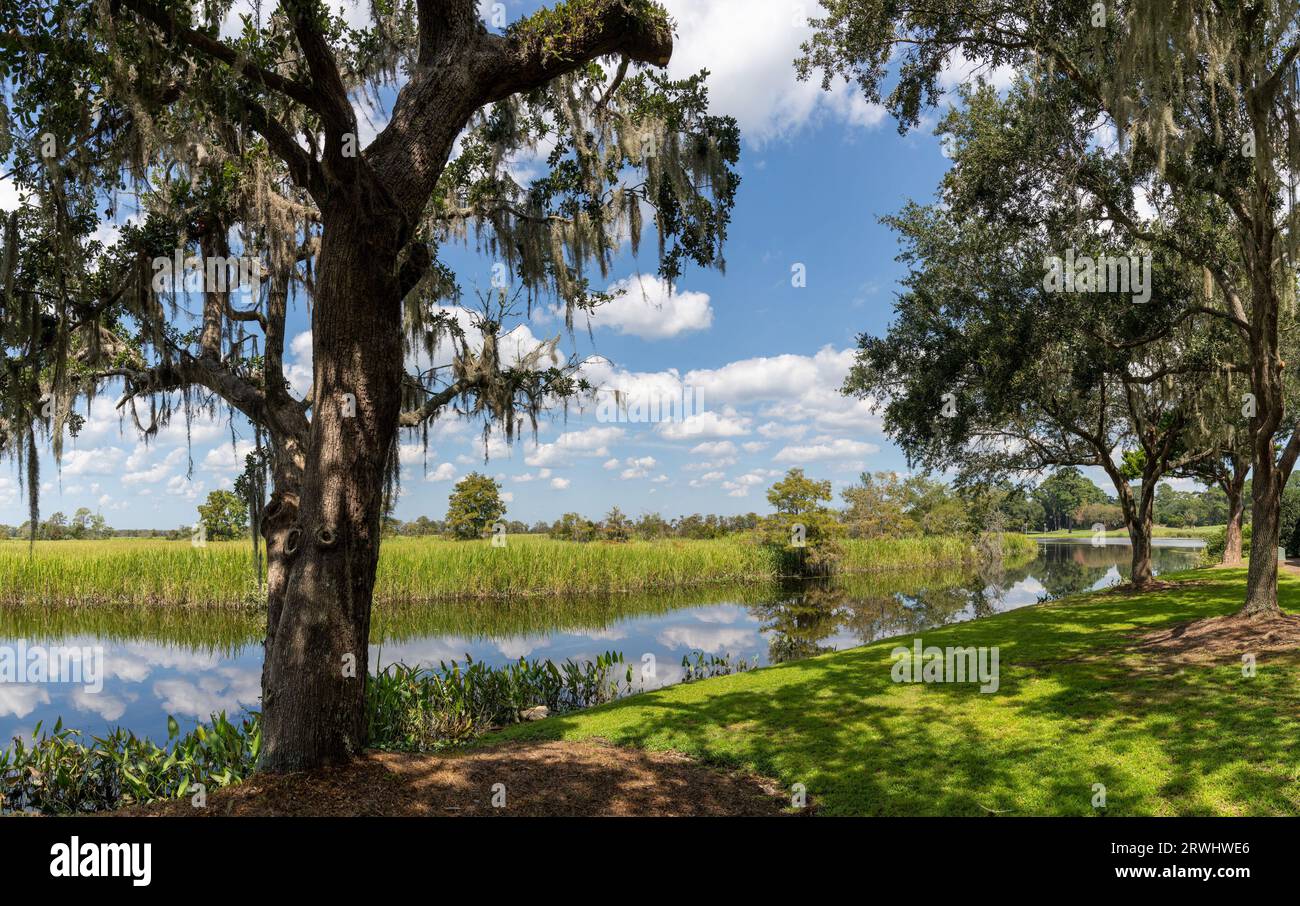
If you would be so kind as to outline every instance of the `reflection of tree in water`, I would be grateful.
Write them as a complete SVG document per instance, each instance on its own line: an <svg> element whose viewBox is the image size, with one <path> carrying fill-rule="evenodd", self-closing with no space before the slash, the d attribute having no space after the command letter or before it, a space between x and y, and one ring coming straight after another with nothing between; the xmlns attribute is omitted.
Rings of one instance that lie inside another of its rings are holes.
<svg viewBox="0 0 1300 906"><path fill-rule="evenodd" d="M1038 559L1010 567L999 557L979 557L977 561L975 573L964 585L972 618L986 617L998 612L1009 591L1019 583L1033 576Z"/></svg>
<svg viewBox="0 0 1300 906"><path fill-rule="evenodd" d="M1045 589L1044 599L1055 599L1089 590L1102 581L1112 569L1117 569L1121 578L1129 573L1129 549L1113 545L1103 546L1077 544L1047 544L1042 547L1038 564L1038 579Z"/></svg>
<svg viewBox="0 0 1300 906"><path fill-rule="evenodd" d="M1064 557L1045 564L1036 577L1044 587L1046 593L1041 597L1046 600L1052 600L1089 590L1105 577L1113 564L1092 565L1075 558Z"/></svg>
<svg viewBox="0 0 1300 906"><path fill-rule="evenodd" d="M810 657L833 649L829 646L819 645L821 641L836 634L841 622L841 610L846 598L845 590L835 583L824 580L810 580L803 582L789 582L783 585L778 596L770 602L753 605L749 608L754 617L764 622L761 631L769 634L769 662L774 664Z"/></svg>
<svg viewBox="0 0 1300 906"><path fill-rule="evenodd" d="M748 605L752 614L764 624L762 630L769 638L769 662L776 663L800 659L833 650L825 641L838 635L865 642L916 633L964 619L986 617L1004 609L1011 590L1028 580L1035 580L1045 588L1044 598L1053 599L1089 590L1101 582L1113 568L1123 576L1128 574L1128 548L1121 546L1094 547L1087 544L1046 544L1035 561L1011 567L990 558L970 569L943 569L921 572L851 575L829 580L811 580L787 583L771 601ZM1161 572L1188 567L1195 556L1195 552L1155 548L1156 568Z"/></svg>
<svg viewBox="0 0 1300 906"><path fill-rule="evenodd" d="M772 601L749 606L752 614L764 623L762 629L769 637L769 662L776 663L805 658L833 649L823 641L837 635L848 636L864 642L921 631L952 622L972 610L977 616L992 612L1001 587L978 575L953 569L924 573L843 577L838 580L818 580L785 585Z"/></svg>
<svg viewBox="0 0 1300 906"><path fill-rule="evenodd" d="M1039 559L1034 564L1032 572L1045 588L1044 599L1052 600L1096 588L1113 569L1125 581L1131 572L1131 551L1127 546L1114 544L1098 546L1078 543L1050 543L1042 546ZM1196 549L1161 547L1152 549L1153 565L1158 573L1164 573L1189 568L1194 565L1199 553Z"/></svg>

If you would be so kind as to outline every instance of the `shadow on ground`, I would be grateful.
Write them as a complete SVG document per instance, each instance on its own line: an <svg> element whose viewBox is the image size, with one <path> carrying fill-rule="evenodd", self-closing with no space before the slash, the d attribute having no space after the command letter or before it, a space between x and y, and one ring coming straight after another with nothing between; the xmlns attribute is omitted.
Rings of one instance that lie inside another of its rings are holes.
<svg viewBox="0 0 1300 906"><path fill-rule="evenodd" d="M115 814L170 816L626 816L778 816L788 804L772 783L747 773L706 766L679 754L645 752L595 741L518 743L445 755L371 752L348 766L281 776L256 776L245 782L210 794L205 808L196 808L186 799L121 810Z"/></svg>

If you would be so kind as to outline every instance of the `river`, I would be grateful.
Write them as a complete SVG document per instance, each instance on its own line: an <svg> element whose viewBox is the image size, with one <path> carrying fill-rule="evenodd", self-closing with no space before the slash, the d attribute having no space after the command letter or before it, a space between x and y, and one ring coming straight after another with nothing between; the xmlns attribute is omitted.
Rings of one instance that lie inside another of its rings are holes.
<svg viewBox="0 0 1300 906"><path fill-rule="evenodd" d="M616 650L637 667L653 658L654 671L647 688L681 681L683 657L701 654L771 664L968 619L975 619L1049 599L1123 582L1128 572L1129 546L1122 538L1097 547L1087 540L1040 540L1038 558L1018 567L979 571L942 570L844 577L833 581L793 583L783 587L722 587L602 599L481 602L376 609L371 668L396 663L431 665L467 656L496 665L517 659L581 659ZM86 734L101 734L117 725L163 742L169 714L186 730L222 710L233 718L258 705L261 662L261 628L256 614L148 613L88 608L45 613L0 611L0 652L60 648L84 650L87 664L100 664L96 679L84 674L79 683L0 681L0 740L30 735L39 721L50 727L57 718ZM1153 557L1157 573L1186 569L1195 563L1203 543L1185 539L1155 539Z"/></svg>

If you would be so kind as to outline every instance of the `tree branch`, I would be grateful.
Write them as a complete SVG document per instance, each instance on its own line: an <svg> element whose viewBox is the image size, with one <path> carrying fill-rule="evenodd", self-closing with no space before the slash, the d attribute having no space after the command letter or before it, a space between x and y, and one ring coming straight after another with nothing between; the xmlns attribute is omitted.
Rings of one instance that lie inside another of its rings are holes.
<svg viewBox="0 0 1300 906"><path fill-rule="evenodd" d="M312 80L311 93L318 103L315 108L328 128L341 134L350 131L355 133L355 116L332 49L320 27L321 10L316 0L281 0L281 7L291 21L295 35L305 57ZM341 155L342 149L333 149Z"/></svg>
<svg viewBox="0 0 1300 906"><path fill-rule="evenodd" d="M422 66L430 66L440 47L448 43L448 37L472 29L477 21L477 11L475 0L417 0L419 47L418 63Z"/></svg>
<svg viewBox="0 0 1300 906"><path fill-rule="evenodd" d="M220 41L178 22L174 16L149 0L119 0L121 5L135 12L154 24L168 37L210 58L226 64L239 76L249 82L281 93L323 115L324 111L320 109L320 98L310 87L252 63L241 56L237 51Z"/></svg>
<svg viewBox="0 0 1300 906"><path fill-rule="evenodd" d="M463 381L457 381L442 390L433 394L417 408L402 412L399 418L399 426L404 427L416 427L436 415L455 398L462 395L468 391L470 385Z"/></svg>
<svg viewBox="0 0 1300 906"><path fill-rule="evenodd" d="M491 103L541 86L602 56L621 52L628 60L662 67L668 65L673 49L673 38L669 21L661 7L632 0L570 0L567 4L554 10L545 10L516 24L505 37L484 34L483 39L488 50L478 73L483 85L483 104Z"/></svg>

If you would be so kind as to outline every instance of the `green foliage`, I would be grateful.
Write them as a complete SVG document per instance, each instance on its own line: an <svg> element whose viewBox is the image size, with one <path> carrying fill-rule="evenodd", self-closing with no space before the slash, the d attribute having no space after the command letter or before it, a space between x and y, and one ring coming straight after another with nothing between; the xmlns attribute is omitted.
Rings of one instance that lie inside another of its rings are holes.
<svg viewBox="0 0 1300 906"><path fill-rule="evenodd" d="M1215 564L1221 562L1226 546L1226 525L1214 531L1207 537L1202 559L1204 563ZM1248 558L1251 546L1252 525L1248 523L1243 526L1242 533L1242 556ZM1290 555L1290 548L1287 553Z"/></svg>
<svg viewBox="0 0 1300 906"><path fill-rule="evenodd" d="M212 716L209 724L178 738L179 727L170 716L168 746L162 747L119 727L105 737L91 737L87 743L80 732L64 727L61 720L46 734L38 723L29 746L22 737L15 737L11 746L0 751L0 812L30 810L49 815L102 811L126 805L187 796L196 784L203 784L207 792L247 778L254 770L261 747L260 718L255 714L236 725L231 723L224 713Z"/></svg>
<svg viewBox="0 0 1300 906"><path fill-rule="evenodd" d="M672 533L673 527L658 513L645 513L636 520L633 529L637 538L644 540L656 540L667 536Z"/></svg>
<svg viewBox="0 0 1300 906"><path fill-rule="evenodd" d="M758 663L752 663L744 657L733 658L730 654L718 655L697 651L683 656L681 663L684 672L682 682L686 683L744 672L756 668Z"/></svg>
<svg viewBox="0 0 1300 906"><path fill-rule="evenodd" d="M561 540L577 542L588 542L594 540L597 534L597 526L589 520L575 512L564 513L553 525L550 532L551 537Z"/></svg>
<svg viewBox="0 0 1300 906"><path fill-rule="evenodd" d="M1119 469L1121 477L1130 482L1138 480L1142 477L1146 464L1147 459L1145 451L1141 449L1125 449L1122 454Z"/></svg>
<svg viewBox="0 0 1300 906"><path fill-rule="evenodd" d="M210 492L205 503L198 506L199 520L206 532L207 540L234 540L242 537L246 534L248 523L248 504L246 499L232 491L219 490Z"/></svg>
<svg viewBox="0 0 1300 906"><path fill-rule="evenodd" d="M761 521L759 531L762 542L778 557L778 568L783 575L829 575L834 571L843 551L839 541L845 532L836 512L822 504L832 500L831 482L808 479L801 468L793 468L767 491L767 499L776 512Z"/></svg>
<svg viewBox="0 0 1300 906"><path fill-rule="evenodd" d="M633 692L633 666L625 665L622 653L606 652L592 660L555 662L521 660L501 667L491 667L468 658L464 664L442 662L437 669L417 669L398 664L390 666L366 684L371 747L425 752L468 741L488 730L519 721L523 710L543 704L552 713L562 713L606 702Z"/></svg>
<svg viewBox="0 0 1300 906"><path fill-rule="evenodd" d="M545 60L568 60L574 57L576 49L583 47L594 38L603 18L611 9L618 9L626 18L626 28L649 33L658 32L662 34L661 40L671 40L671 23L663 6L651 0L562 0L511 24L507 30L508 35L517 40L522 51Z"/></svg>
<svg viewBox="0 0 1300 906"><path fill-rule="evenodd" d="M1058 469L1042 482L1033 493L1034 499L1041 505L1046 520L1051 528L1060 528L1072 525L1076 513L1084 506L1091 504L1105 504L1109 502L1106 493L1073 466Z"/></svg>
<svg viewBox="0 0 1300 906"><path fill-rule="evenodd" d="M1044 523L1044 512L1042 507L1023 486L1013 484L1007 480L973 482L957 488L957 493L967 506L968 533L1008 530L1013 531L1030 531Z"/></svg>
<svg viewBox="0 0 1300 906"><path fill-rule="evenodd" d="M1221 488L1213 487L1200 491L1177 491L1169 483L1162 483L1158 486L1155 502L1155 518L1160 524L1173 527L1187 527L1225 524L1228 518L1227 495ZM1250 488L1248 483L1243 493L1247 503L1242 518L1248 520L1250 516L1249 498ZM1287 517L1287 503L1284 495L1283 502L1283 520ZM1285 522L1288 526L1294 521L1294 513L1290 522ZM1297 497L1293 494L1293 505Z"/></svg>
<svg viewBox="0 0 1300 906"><path fill-rule="evenodd" d="M616 505L606 514L600 526L601 535L604 540L618 542L625 542L630 539L632 527L630 522Z"/></svg>
<svg viewBox="0 0 1300 906"><path fill-rule="evenodd" d="M1087 529L1099 524L1108 530L1125 526L1124 514L1120 506L1109 503L1088 503L1080 506L1072 515L1074 524Z"/></svg>
<svg viewBox="0 0 1300 906"><path fill-rule="evenodd" d="M859 538L904 537L919 534L919 525L907 514L906 481L895 472L878 472L874 474L863 472L858 484L845 489L841 494L846 506L842 517L850 537Z"/></svg>
<svg viewBox="0 0 1300 906"><path fill-rule="evenodd" d="M898 232L909 271L890 328L881 335L864 334L844 391L882 401L886 429L913 462L929 470L956 469L961 481L1008 479L1057 467L1093 466L1108 470L1118 498L1131 495L1130 482L1141 477L1153 491L1155 482L1222 444L1232 449L1233 396L1227 381L1207 376L1240 357L1240 339L1224 320L1187 308L1206 299L1201 272L1165 246L1116 235L1112 218L1098 217L1093 200L1102 193L1128 198L1136 179L1123 158L1090 153L1077 167L1061 164L1062 148L1089 147L1091 114L1075 115L1068 81L1041 83L1025 79L1002 93L988 86L971 87L938 129L954 162L931 205L910 204L884 221ZM1076 254L1089 260L1149 255L1149 299L1135 306L1132 295L1095 286L1079 292L1059 292L1043 278L1049 263ZM1065 527L1080 504L1104 502L1102 491L1090 490L1101 499L1080 498L1079 486L1037 496L1049 527ZM1146 378L1156 368L1164 369L1158 382Z"/></svg>
<svg viewBox="0 0 1300 906"><path fill-rule="evenodd" d="M923 475L903 476L892 472L862 473L858 483L841 492L846 505L841 517L851 538L894 538L969 534L973 536L990 529L1001 531L1002 526L1027 527L1037 512L1022 490L1003 483L984 483L954 488Z"/></svg>
<svg viewBox="0 0 1300 906"><path fill-rule="evenodd" d="M1300 555L1300 547L1293 547L1297 544L1294 539L1297 534L1297 526L1300 526L1300 480L1294 485L1288 483L1282 494L1279 517L1281 543L1288 548L1288 555L1293 550ZM1249 505L1246 510L1247 515L1250 511Z"/></svg>
<svg viewBox="0 0 1300 906"><path fill-rule="evenodd" d="M449 499L449 508L444 523L447 533L453 537L464 540L483 537L505 514L506 509L500 495L500 484L489 476L473 471L457 483Z"/></svg>

